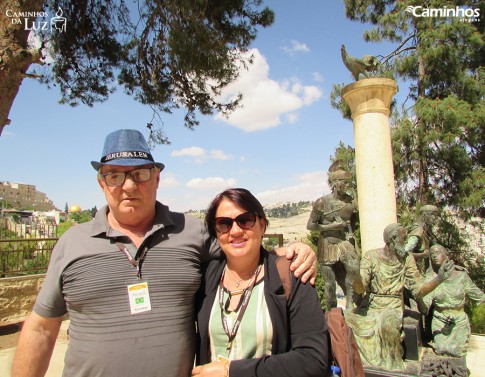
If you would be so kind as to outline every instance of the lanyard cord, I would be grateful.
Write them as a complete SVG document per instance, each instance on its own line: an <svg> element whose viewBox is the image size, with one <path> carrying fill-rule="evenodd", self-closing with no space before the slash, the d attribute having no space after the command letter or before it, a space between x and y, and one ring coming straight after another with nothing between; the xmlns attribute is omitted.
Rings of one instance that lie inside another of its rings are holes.
<svg viewBox="0 0 485 377"><path fill-rule="evenodd" d="M142 265L146 257L146 255L148 251L148 247L145 246L143 250L138 258L137 257L133 258L125 246L125 245L119 242L116 242L116 244L120 250L126 257L132 266L132 267L137 269L137 278L138 280L142 280L142 273L141 271Z"/></svg>
<svg viewBox="0 0 485 377"><path fill-rule="evenodd" d="M255 272L253 280L249 286L245 288L240 299L240 303L237 307L241 306L238 312L237 318L233 326L231 331L228 324L227 319L224 313L224 293L223 282L225 273L225 269L222 275L218 290L219 299L219 303L221 311L221 317L222 323L224 330L228 337L228 342L227 349L229 352L232 347L232 343L236 335L239 328L246 309L248 305L250 297L258 276L262 268L262 264L260 264Z"/></svg>

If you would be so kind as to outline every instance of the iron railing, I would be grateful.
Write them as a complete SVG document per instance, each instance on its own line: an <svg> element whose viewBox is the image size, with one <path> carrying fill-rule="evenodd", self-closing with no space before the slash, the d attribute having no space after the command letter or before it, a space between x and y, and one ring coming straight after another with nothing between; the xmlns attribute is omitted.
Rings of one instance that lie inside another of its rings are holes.
<svg viewBox="0 0 485 377"><path fill-rule="evenodd" d="M0 220L0 278L20 276L25 275L45 273L52 253L52 250L58 239L57 234L57 226L46 223L38 223L30 221L30 219L18 219L15 221L11 218L2 217Z"/></svg>
<svg viewBox="0 0 485 377"><path fill-rule="evenodd" d="M29 239L0 239L0 278L19 276L23 275L40 274L46 272L54 246L59 238L31 238Z"/></svg>

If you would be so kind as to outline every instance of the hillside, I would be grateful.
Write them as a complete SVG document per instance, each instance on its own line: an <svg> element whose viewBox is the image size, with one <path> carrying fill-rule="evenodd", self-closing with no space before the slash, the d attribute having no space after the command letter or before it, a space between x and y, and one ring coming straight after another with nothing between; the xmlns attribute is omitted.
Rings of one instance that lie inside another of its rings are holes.
<svg viewBox="0 0 485 377"><path fill-rule="evenodd" d="M310 205L303 210L305 211L298 215L285 218L268 218L270 225L266 232L267 233L272 233L283 234L285 244L286 243L294 241L298 241L305 240L309 232L306 227L311 210Z"/></svg>

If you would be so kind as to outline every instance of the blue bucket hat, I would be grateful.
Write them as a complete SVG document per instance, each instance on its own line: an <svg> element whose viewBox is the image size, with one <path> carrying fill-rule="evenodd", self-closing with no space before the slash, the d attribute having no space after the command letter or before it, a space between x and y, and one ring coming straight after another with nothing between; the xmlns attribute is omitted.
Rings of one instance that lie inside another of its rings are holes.
<svg viewBox="0 0 485 377"><path fill-rule="evenodd" d="M121 129L113 132L107 135L105 141L101 159L100 162L94 161L90 161L93 168L98 171L100 167L107 164L111 165L128 166L136 166L148 164L153 164L158 167L161 171L165 168L164 164L154 161L153 157L150 152L147 142L141 132L131 129Z"/></svg>

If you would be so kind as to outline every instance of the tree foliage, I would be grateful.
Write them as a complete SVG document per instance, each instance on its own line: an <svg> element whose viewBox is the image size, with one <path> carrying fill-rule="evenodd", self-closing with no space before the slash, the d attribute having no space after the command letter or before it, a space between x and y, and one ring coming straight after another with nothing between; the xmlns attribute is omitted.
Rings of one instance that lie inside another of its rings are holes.
<svg viewBox="0 0 485 377"><path fill-rule="evenodd" d="M401 90L408 85L407 99L399 108L394 107L392 119L392 142L398 201L408 207L415 208L427 203L453 209L466 218L476 214L484 206L485 188L485 72L484 64L485 48L484 40L485 8L484 2L439 0L427 1L423 8L444 8L469 7L480 10L481 19L464 20L459 17L417 17L406 11L407 6L415 6L416 1L345 0L347 18L371 24L371 29L364 33L364 40L368 42L388 41L395 44L396 48L380 60L386 77L392 76L400 81ZM335 85L331 105L340 109L345 117L349 117L350 113L340 97L340 91L343 85Z"/></svg>
<svg viewBox="0 0 485 377"><path fill-rule="evenodd" d="M164 1L152 0L115 1L99 0L33 0L22 2L6 0L7 6L18 11L34 11L32 3L42 4L44 12L50 17L61 10L67 19L67 28L65 32L40 31L39 36L43 46L48 47L52 62L30 75L37 78L40 73L42 82L60 87L61 102L75 106L80 103L90 106L97 102L105 101L118 85L138 101L151 107L158 122L150 121L148 125L152 144L168 142L159 117L160 112L170 113L175 109L182 108L186 109L185 126L193 128L199 123L196 118L197 112L204 115L220 112L227 115L238 106L240 96L227 103L220 103L217 98L222 88L237 78L239 68L251 63L251 58L245 54L250 44L256 37L258 28L271 25L275 17L270 9L262 7L262 0L168 0ZM10 42L18 50L28 51L25 33L20 33L17 39ZM0 47L5 46L15 33L0 35ZM0 71L8 66L0 58Z"/></svg>

